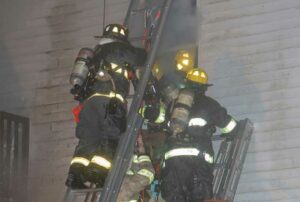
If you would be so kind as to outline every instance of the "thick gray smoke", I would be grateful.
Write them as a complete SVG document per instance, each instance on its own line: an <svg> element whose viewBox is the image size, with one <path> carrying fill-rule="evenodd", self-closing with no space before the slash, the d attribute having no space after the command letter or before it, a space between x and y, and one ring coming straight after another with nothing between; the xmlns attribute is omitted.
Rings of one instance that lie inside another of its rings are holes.
<svg viewBox="0 0 300 202"><path fill-rule="evenodd" d="M196 0L173 0L172 5L170 8L168 17L166 23L161 41L161 45L160 48L161 52L167 52L165 51L180 49L180 47L185 47L192 44L197 44L198 29L197 8L196 4Z"/></svg>

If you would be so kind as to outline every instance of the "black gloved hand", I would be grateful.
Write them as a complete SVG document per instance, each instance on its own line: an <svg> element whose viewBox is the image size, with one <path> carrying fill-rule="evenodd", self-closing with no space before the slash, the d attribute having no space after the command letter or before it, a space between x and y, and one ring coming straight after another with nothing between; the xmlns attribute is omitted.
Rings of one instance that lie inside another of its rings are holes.
<svg viewBox="0 0 300 202"><path fill-rule="evenodd" d="M119 100L120 99L115 98L111 98L111 99L109 103L106 108L105 119L107 118L111 120L115 125L116 127L120 129L121 132L124 132L126 129L126 124L127 124L126 120L126 116L127 112L125 106L126 105Z"/></svg>
<svg viewBox="0 0 300 202"><path fill-rule="evenodd" d="M107 109L109 114L114 115L120 117L122 117L126 115L126 110L124 104L118 99L114 97L110 99Z"/></svg>
<svg viewBox="0 0 300 202"><path fill-rule="evenodd" d="M159 106L157 105L145 105L143 108L143 112L142 114L144 118L145 119L152 123L156 121L155 120L158 118L160 111Z"/></svg>

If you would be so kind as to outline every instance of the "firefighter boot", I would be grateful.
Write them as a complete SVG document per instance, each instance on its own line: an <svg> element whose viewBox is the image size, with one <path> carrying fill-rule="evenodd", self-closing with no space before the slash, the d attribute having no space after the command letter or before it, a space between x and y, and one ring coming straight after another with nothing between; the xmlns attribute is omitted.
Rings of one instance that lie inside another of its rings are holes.
<svg viewBox="0 0 300 202"><path fill-rule="evenodd" d="M105 180L108 174L109 170L100 166L99 166L96 164L90 163L90 164L87 168L86 173L85 171L85 176L88 182L89 182L96 185L97 188L103 187L105 182Z"/></svg>
<svg viewBox="0 0 300 202"><path fill-rule="evenodd" d="M71 164L69 171L68 176L65 183L66 186L71 188L72 189L84 189L89 188L83 183L85 182L84 177L84 168L86 168L82 165L78 165L74 164L72 166Z"/></svg>

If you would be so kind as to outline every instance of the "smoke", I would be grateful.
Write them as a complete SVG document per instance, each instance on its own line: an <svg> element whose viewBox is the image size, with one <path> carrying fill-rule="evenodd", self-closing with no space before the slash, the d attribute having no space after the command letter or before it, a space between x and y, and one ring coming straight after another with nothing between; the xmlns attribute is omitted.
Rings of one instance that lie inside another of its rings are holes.
<svg viewBox="0 0 300 202"><path fill-rule="evenodd" d="M166 52L170 50L174 50L191 45L197 45L198 28L198 24L196 0L173 0L172 4L169 11L161 41L160 52Z"/></svg>
<svg viewBox="0 0 300 202"><path fill-rule="evenodd" d="M178 75L175 71L175 59L176 53L180 50L187 50L192 54L194 58L195 64L197 64L197 55L198 33L198 27L199 21L197 9L196 0L173 0L165 25L162 36L158 54L157 55L157 62L159 67L165 74L170 79L176 82L180 82L182 80L182 76Z"/></svg>

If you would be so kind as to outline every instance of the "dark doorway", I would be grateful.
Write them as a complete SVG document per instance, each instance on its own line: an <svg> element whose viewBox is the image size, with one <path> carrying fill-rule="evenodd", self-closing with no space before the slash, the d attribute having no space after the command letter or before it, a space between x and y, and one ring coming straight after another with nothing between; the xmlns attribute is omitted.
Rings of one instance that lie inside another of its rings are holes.
<svg viewBox="0 0 300 202"><path fill-rule="evenodd" d="M27 202L28 163L29 143L29 119L27 118L5 112L0 111L0 202Z"/></svg>

